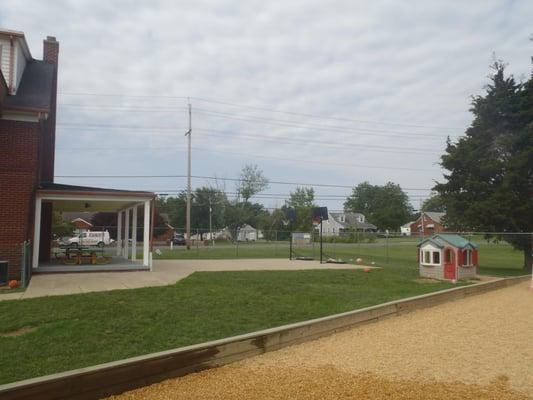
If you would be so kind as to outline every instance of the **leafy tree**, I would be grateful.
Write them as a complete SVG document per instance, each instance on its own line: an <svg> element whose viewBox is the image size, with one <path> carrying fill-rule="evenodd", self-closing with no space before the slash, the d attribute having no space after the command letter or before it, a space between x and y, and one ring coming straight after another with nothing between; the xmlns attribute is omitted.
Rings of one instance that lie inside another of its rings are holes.
<svg viewBox="0 0 533 400"><path fill-rule="evenodd" d="M263 232L264 236L266 240L285 240L289 238L289 234L288 230L289 228L287 219L284 211L284 207L273 210L269 213L263 213L259 225Z"/></svg>
<svg viewBox="0 0 533 400"><path fill-rule="evenodd" d="M240 174L239 181L236 189L238 196L242 199L244 203L247 203L250 198L255 195L268 188L269 182L267 178L263 175L263 171L256 165L252 164L248 164L243 167Z"/></svg>
<svg viewBox="0 0 533 400"><path fill-rule="evenodd" d="M248 224L255 228L259 227L261 220L262 222L268 213L261 204L245 202L246 203L240 203L236 201L227 203L225 212L226 220L226 224L233 238L236 240L238 228L242 227L243 225Z"/></svg>
<svg viewBox="0 0 533 400"><path fill-rule="evenodd" d="M290 197L288 201L286 201L286 206L294 208L296 213L296 220L292 227L292 231L302 231L306 232L312 230L312 209L317 206L314 202L314 188L297 187L295 191L290 193Z"/></svg>
<svg viewBox="0 0 533 400"><path fill-rule="evenodd" d="M53 212L52 223L52 232L55 237L59 238L72 235L75 229L75 227L73 223L69 221L65 221L62 216L60 212Z"/></svg>
<svg viewBox="0 0 533 400"><path fill-rule="evenodd" d="M201 187L194 190L191 215L191 226L200 230L201 237L203 238L203 234L209 230L209 217L211 212L212 226L213 229L223 227L225 221L224 216L226 207L228 202L225 193L215 188L209 187Z"/></svg>
<svg viewBox="0 0 533 400"><path fill-rule="evenodd" d="M364 214L368 222L374 224L381 230L387 229L396 231L401 226L410 220L413 211L406 193L401 189L399 185L390 182L383 186L373 185L367 182L363 182L354 188L351 195L347 199L344 204L345 210Z"/></svg>
<svg viewBox="0 0 533 400"><path fill-rule="evenodd" d="M441 164L448 172L444 175L445 181L437 184L435 188L445 203L447 212L446 222L454 230L478 230L494 232L521 232L525 233L533 231L533 177L533 76L524 84L517 83L513 77L505 75L505 66L500 62L495 62L492 67L493 73L484 95L473 97L471 110L474 118L465 135L454 144L448 139L446 152L441 159ZM514 235L505 234L498 237L524 252L524 269L531 271L532 238L530 234Z"/></svg>
<svg viewBox="0 0 533 400"><path fill-rule="evenodd" d="M446 208L442 197L438 194L433 192L429 198L424 201L423 202L421 207L424 212L430 211L431 212L446 212Z"/></svg>

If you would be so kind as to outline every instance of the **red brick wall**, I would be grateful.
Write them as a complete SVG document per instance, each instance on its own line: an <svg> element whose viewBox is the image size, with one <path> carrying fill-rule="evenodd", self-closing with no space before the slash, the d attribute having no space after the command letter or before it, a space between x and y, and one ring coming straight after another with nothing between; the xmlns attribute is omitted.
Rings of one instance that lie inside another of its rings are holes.
<svg viewBox="0 0 533 400"><path fill-rule="evenodd" d="M441 224L434 221L426 215L424 221L424 236L430 236L434 234L439 233L446 232L446 228ZM421 221L419 216L418 220L411 224L411 236L415 236L421 233ZM433 224L434 226L432 229L427 226L430 225Z"/></svg>
<svg viewBox="0 0 533 400"><path fill-rule="evenodd" d="M10 279L19 279L22 253L22 243L26 240L31 240L33 232L34 194L38 176L39 127L37 123L4 120L0 120L0 260L7 260L9 264L9 273Z"/></svg>

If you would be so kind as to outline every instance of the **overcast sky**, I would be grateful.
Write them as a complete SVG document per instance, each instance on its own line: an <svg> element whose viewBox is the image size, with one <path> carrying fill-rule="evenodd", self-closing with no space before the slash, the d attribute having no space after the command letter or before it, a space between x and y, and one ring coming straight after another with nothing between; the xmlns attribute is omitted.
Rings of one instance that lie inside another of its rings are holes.
<svg viewBox="0 0 533 400"><path fill-rule="evenodd" d="M0 9L0 27L24 31L34 58L42 59L42 39L52 34L60 43L59 92L56 162L56 175L186 175L187 96L192 104L193 142L193 175L235 178L245 163L257 163L270 180L352 186L366 180L373 184L398 183L409 193L414 206L443 175L438 165L447 137L458 138L472 120L468 110L471 96L483 92L493 54L509 63L508 70L521 80L531 72L533 1L527 1L304 1L58 1L3 0ZM185 188L185 178L131 179L70 179L57 177L57 182L129 189L146 189L167 193ZM318 203L340 209L349 188L317 187ZM279 206L295 185L272 184L265 193L277 194L271 199L257 199L270 207ZM193 179L193 187L216 183L206 179ZM234 192L234 183L226 180L225 191Z"/></svg>

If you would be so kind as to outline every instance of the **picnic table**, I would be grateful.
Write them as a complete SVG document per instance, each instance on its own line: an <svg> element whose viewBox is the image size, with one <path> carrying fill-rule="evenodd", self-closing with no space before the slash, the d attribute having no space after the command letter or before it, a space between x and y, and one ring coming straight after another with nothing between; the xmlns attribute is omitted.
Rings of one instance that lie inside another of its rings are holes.
<svg viewBox="0 0 533 400"><path fill-rule="evenodd" d="M89 247L68 247L55 253L56 258L62 260L63 263L72 265L75 264L80 265L84 263L96 264L107 263L110 261L110 257L104 257L104 248L100 247Z"/></svg>

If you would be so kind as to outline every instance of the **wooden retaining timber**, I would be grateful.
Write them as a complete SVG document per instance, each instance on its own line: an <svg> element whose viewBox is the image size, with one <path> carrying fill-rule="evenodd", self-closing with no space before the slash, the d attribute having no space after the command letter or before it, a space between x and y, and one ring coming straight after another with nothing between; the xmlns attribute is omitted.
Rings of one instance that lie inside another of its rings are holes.
<svg viewBox="0 0 533 400"><path fill-rule="evenodd" d="M189 373L219 366L277 349L327 335L362 324L423 308L505 287L531 279L528 275L480 283L463 287L459 287L373 306L358 310L274 328L214 341L146 355L75 370L17 382L0 386L0 399L5 400L28 400L97 399L171 378L185 375Z"/></svg>

